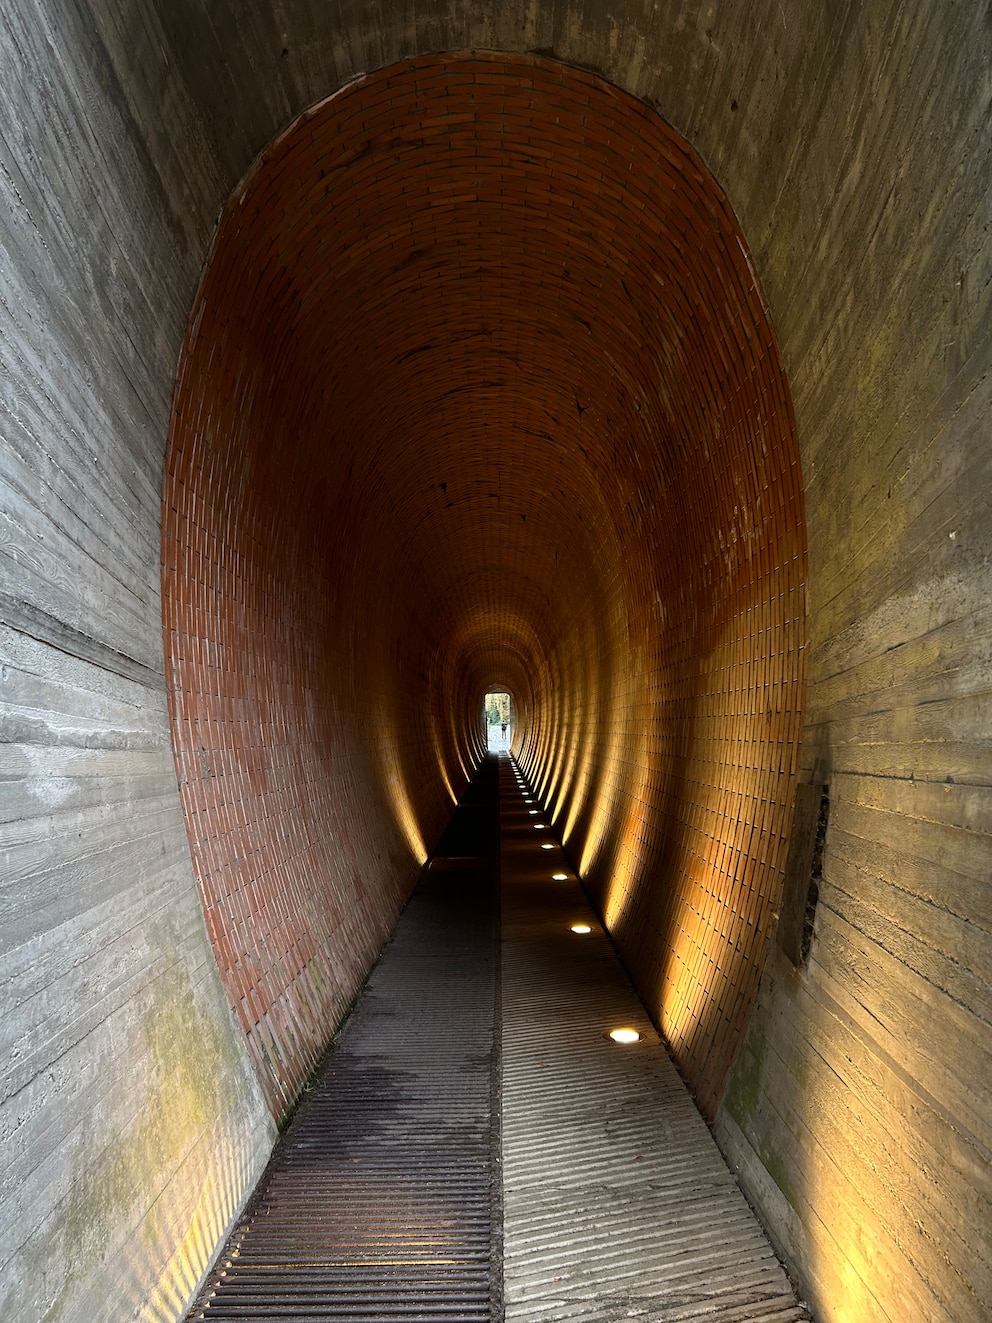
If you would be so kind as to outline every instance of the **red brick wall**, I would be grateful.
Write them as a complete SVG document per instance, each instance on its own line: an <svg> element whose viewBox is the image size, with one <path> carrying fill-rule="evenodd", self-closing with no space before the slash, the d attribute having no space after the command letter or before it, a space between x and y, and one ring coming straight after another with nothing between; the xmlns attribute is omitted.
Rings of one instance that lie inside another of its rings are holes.
<svg viewBox="0 0 992 1323"><path fill-rule="evenodd" d="M713 1111L753 1000L780 883L803 695L805 531L791 404L774 337L734 218L714 181L684 142L647 108L588 74L525 57L421 57L372 75L311 112L271 148L225 213L190 326L177 385L165 501L164 588L176 755L194 861L220 969L276 1112L290 1101L389 927L479 748L478 715L486 688L510 688L517 702L519 750L705 1111Z"/></svg>

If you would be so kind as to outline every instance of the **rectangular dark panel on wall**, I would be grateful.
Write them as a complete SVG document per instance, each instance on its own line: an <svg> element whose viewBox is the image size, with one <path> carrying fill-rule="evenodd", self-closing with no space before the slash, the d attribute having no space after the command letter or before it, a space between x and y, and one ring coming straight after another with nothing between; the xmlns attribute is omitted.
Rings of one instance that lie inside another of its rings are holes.
<svg viewBox="0 0 992 1323"><path fill-rule="evenodd" d="M827 786L817 784L804 784L797 787L795 811L789 847L778 929L778 943L795 965L802 965L808 952L807 914L811 904L815 905L815 897L810 897L818 862L817 843L822 821L824 829L828 792Z"/></svg>

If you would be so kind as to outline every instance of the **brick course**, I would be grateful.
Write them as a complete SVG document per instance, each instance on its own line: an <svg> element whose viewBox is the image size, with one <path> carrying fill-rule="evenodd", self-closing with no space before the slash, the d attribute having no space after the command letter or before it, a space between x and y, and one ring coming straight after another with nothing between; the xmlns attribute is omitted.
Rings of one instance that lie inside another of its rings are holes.
<svg viewBox="0 0 992 1323"><path fill-rule="evenodd" d="M713 1114L755 994L781 882L804 690L805 519L789 393L767 312L728 202L691 148L650 109L591 75L532 57L460 55L411 59L359 81L299 119L264 156L224 213L186 337L175 398L164 508L164 621L177 764L195 869L225 986L276 1115L289 1105L381 942L481 748L478 715L486 688L509 688L519 711L518 751L706 1113Z"/></svg>

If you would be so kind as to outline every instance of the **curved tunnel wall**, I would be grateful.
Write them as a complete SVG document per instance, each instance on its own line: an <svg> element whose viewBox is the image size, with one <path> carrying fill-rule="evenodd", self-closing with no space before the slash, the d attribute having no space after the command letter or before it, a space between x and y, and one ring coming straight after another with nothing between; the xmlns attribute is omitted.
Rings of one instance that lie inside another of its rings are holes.
<svg viewBox="0 0 992 1323"><path fill-rule="evenodd" d="M809 0L755 0L746 4L469 0L445 6L252 0L14 0L0 9L4 133L0 136L0 707L3 812L0 818L0 1218L2 1315L19 1323L116 1323L122 1311L157 1323L177 1317L266 1159L275 1130L243 1037L232 1021L197 894L169 732L160 607L162 473L177 360L216 219L252 161L302 111L363 74L420 53L483 48L541 51L603 75L658 111L699 153L730 198L770 305L795 404L809 537L808 689L800 782L829 781L830 807L815 933L807 967L798 970L773 940L743 1045L714 1125L724 1149L824 1323L981 1318L992 1293L989 1237L990 919L989 599L992 375L989 74L992 39L985 6L913 0L897 5L825 5ZM512 686L527 689L526 660L538 647L523 620L497 667L495 631L465 617L457 638L477 641L467 670L460 641L430 662L430 683L460 711L515 656ZM564 728L563 663L552 652L546 718ZM574 745L548 737L551 776L567 776ZM597 660L573 695L591 707ZM457 750L439 735L455 778Z"/></svg>
<svg viewBox="0 0 992 1323"><path fill-rule="evenodd" d="M712 1116L753 1002L780 887L803 698L805 530L792 409L775 341L738 226L718 187L683 140L641 103L590 75L535 58L426 56L373 74L306 115L267 152L224 215L191 322L176 391L165 500L163 601L177 763L193 857L222 977L275 1112L287 1107L378 947L479 754L479 713L486 688L511 688L518 704L518 751L703 1106Z"/></svg>

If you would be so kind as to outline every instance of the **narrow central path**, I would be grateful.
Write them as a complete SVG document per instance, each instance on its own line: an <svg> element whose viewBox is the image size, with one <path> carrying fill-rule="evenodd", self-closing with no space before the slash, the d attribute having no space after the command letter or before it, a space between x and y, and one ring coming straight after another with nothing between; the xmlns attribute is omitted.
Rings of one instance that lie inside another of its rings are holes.
<svg viewBox="0 0 992 1323"><path fill-rule="evenodd" d="M680 1080L534 797L513 760L504 754L484 760L311 1091L285 1135L190 1317L205 1320L499 1323L600 1323L689 1323L797 1323L807 1317ZM638 1030L639 1041L623 1048L608 1037L618 1026Z"/></svg>
<svg viewBox="0 0 992 1323"><path fill-rule="evenodd" d="M207 1320L382 1323L394 1320L424 1323L491 1323L502 1316L499 1288L498 1191L494 1120L497 1060L496 1007L498 988L498 800L496 759L484 762L424 873L312 1089L280 1142L262 1180L190 1317Z"/></svg>

